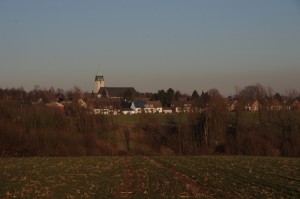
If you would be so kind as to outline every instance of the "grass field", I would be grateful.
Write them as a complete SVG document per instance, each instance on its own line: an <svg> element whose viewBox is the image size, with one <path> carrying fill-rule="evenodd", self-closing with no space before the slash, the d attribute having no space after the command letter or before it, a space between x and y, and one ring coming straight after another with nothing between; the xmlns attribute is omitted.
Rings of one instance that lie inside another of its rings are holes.
<svg viewBox="0 0 300 199"><path fill-rule="evenodd" d="M70 157L60 158L0 158L0 198L38 198L42 197L55 198L182 198L186 197L201 198L300 198L300 158L237 157L233 156L209 156L207 157L84 157L74 158Z"/></svg>
<svg viewBox="0 0 300 199"><path fill-rule="evenodd" d="M174 125L178 124L179 118L180 117L184 118L187 115L173 114L151 114L147 115L147 114L145 115L151 117L157 121L161 124L170 125ZM122 125L126 124L127 125L132 125L136 124L139 120L141 116L140 114L135 114L137 115L121 115L111 116L114 120L117 123ZM240 112L239 121L248 124L258 124L259 122L259 116L258 112L244 112L241 114ZM234 123L236 120L236 114L233 112L229 112L228 115L227 122L230 123ZM296 114L300 116L300 114L298 113L293 113Z"/></svg>
<svg viewBox="0 0 300 199"><path fill-rule="evenodd" d="M150 117L154 119L160 123L160 124L164 124L173 125L178 123L178 120L179 114L146 114L140 115L142 114L138 114L134 115L120 115L112 116L116 123L120 124L133 125L139 122L141 116Z"/></svg>

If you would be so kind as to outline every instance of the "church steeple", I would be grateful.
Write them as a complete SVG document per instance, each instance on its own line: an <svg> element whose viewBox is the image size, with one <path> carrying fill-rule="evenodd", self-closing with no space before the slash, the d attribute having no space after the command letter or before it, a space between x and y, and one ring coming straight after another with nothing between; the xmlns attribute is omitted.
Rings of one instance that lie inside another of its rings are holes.
<svg viewBox="0 0 300 199"><path fill-rule="evenodd" d="M99 69L95 77L95 93L99 93L98 92L102 86L103 88L104 86L104 79L103 75L100 70L101 69Z"/></svg>

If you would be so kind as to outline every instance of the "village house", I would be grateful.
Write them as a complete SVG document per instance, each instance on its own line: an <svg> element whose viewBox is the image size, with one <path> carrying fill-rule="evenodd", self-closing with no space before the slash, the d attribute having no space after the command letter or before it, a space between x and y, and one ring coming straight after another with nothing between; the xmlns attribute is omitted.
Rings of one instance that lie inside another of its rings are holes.
<svg viewBox="0 0 300 199"><path fill-rule="evenodd" d="M173 112L178 113L186 113L195 112L199 112L201 111L200 107L196 106L194 102L190 101L185 101L187 102L182 101L179 101L175 102L171 104L171 109L172 107Z"/></svg>
<svg viewBox="0 0 300 199"><path fill-rule="evenodd" d="M245 107L246 112L247 111L254 112L259 111L260 106L261 106L258 101L259 100L254 100L252 101L251 101L248 103L247 104Z"/></svg>
<svg viewBox="0 0 300 199"><path fill-rule="evenodd" d="M132 103L130 108L135 111L136 114L145 113L161 113L163 112L163 108L161 102L159 101L150 101L136 100L133 102Z"/></svg>
<svg viewBox="0 0 300 199"><path fill-rule="evenodd" d="M78 103L79 106L83 108L87 108L87 104L86 103L82 98L80 98L77 103Z"/></svg>
<svg viewBox="0 0 300 199"><path fill-rule="evenodd" d="M273 111L278 111L283 110L283 104L278 100L274 99L270 101L268 105L267 109Z"/></svg>
<svg viewBox="0 0 300 199"><path fill-rule="evenodd" d="M136 100L131 103L131 107L129 107L133 110L135 114L139 114L143 112L146 102L142 100Z"/></svg>
<svg viewBox="0 0 300 199"><path fill-rule="evenodd" d="M272 99L270 105L271 105L270 109L273 110L282 110L289 111L291 110L291 106L292 104L287 101L289 101L288 97L284 96L283 97L282 95L281 100L276 99Z"/></svg>
<svg viewBox="0 0 300 199"><path fill-rule="evenodd" d="M172 114L173 110L170 108L163 108L162 112L165 114Z"/></svg>
<svg viewBox="0 0 300 199"><path fill-rule="evenodd" d="M147 113L162 113L163 111L163 109L162 105L160 101L147 101L145 105L144 106L144 112Z"/></svg>
<svg viewBox="0 0 300 199"><path fill-rule="evenodd" d="M90 109L92 109L93 113L97 115L97 114L110 115L116 115L121 114L121 101L118 99L113 99L100 98L96 99L93 99L90 103Z"/></svg>
<svg viewBox="0 0 300 199"><path fill-rule="evenodd" d="M230 100L228 103L228 109L230 112L238 110L237 109L238 101L236 100Z"/></svg>
<svg viewBox="0 0 300 199"><path fill-rule="evenodd" d="M291 108L293 110L299 110L300 112L300 103L298 99L296 100L292 103Z"/></svg>
<svg viewBox="0 0 300 199"><path fill-rule="evenodd" d="M125 115L132 115L137 113L133 110L134 109L129 108L126 108L122 110L122 114Z"/></svg>

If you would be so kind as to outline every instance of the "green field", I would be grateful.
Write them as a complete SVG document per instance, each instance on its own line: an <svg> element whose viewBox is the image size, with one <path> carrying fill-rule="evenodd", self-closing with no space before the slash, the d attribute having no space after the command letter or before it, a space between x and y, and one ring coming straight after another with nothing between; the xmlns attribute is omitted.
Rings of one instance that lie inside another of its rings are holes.
<svg viewBox="0 0 300 199"><path fill-rule="evenodd" d="M55 198L176 198L190 197L195 198L300 198L300 158L237 157L233 156L199 156L197 157L84 157L74 158L70 157L58 158L0 158L0 198L38 198L42 197Z"/></svg>
<svg viewBox="0 0 300 199"><path fill-rule="evenodd" d="M127 124L125 125L135 125L143 116L145 117L149 117L157 121L161 124L173 125L178 123L179 114L138 114L134 115L120 115L112 116L115 122L121 125Z"/></svg>
<svg viewBox="0 0 300 199"><path fill-rule="evenodd" d="M144 116L153 118L161 124L166 124L171 125L178 124L179 118L179 117L183 118L187 116L188 115L182 114L176 114L172 113L174 114L144 114ZM117 123L122 125L126 124L133 125L140 121L141 114L137 114L135 115L121 115L111 116L114 120ZM257 112L243 112L239 114L239 121L247 124L258 124L259 122L259 113ZM229 112L228 115L227 122L230 123L234 123L236 120L236 113L234 112ZM297 111L292 113L298 117L300 116L300 115Z"/></svg>

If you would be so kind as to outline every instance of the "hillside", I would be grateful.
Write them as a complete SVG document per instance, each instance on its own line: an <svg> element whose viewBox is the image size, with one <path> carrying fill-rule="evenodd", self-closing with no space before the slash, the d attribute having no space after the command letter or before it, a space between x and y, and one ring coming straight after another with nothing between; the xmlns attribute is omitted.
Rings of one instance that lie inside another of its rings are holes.
<svg viewBox="0 0 300 199"><path fill-rule="evenodd" d="M81 107L76 103L69 103L62 109L41 104L21 105L16 101L4 98L0 103L0 157L47 156L86 156L109 155L208 155L216 154L237 155L271 156L300 157L300 136L299 132L300 126L300 111L273 111L265 110L258 112L249 112L245 111L229 112L223 105L219 107L219 103L213 104L208 108L201 112L161 114L113 115L94 115L87 109Z"/></svg>

